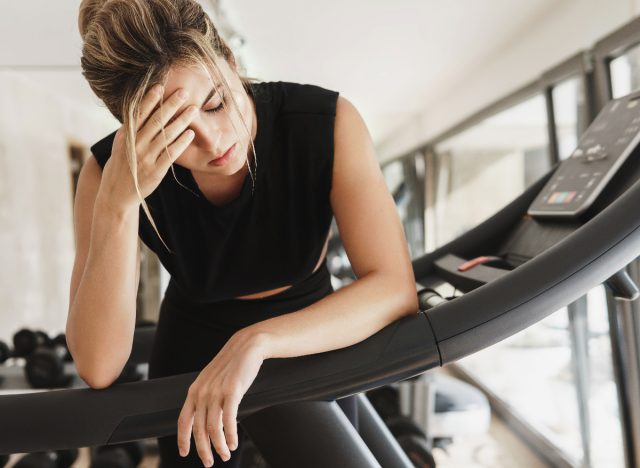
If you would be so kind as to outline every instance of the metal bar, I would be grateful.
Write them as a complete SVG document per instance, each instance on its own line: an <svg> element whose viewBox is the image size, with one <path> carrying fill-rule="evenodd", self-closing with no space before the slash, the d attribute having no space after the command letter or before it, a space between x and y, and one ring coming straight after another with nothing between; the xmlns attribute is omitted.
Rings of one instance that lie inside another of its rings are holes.
<svg viewBox="0 0 640 468"><path fill-rule="evenodd" d="M350 468L377 467L381 466L339 406L335 401L315 401L290 403L264 409L244 419L241 423L269 465L280 468L294 467L316 468L337 467Z"/></svg>
<svg viewBox="0 0 640 468"><path fill-rule="evenodd" d="M362 438L380 464L386 468L412 468L413 465L394 437L364 394L358 394L357 397L359 434Z"/></svg>
<svg viewBox="0 0 640 468"><path fill-rule="evenodd" d="M637 455L633 441L633 427L629 393L630 388L628 384L629 376L628 372L629 366L626 340L626 336L624 332L624 321L623 319L625 304L614 299L610 290L606 289L606 293L609 324L609 331L611 343L613 372L618 396L618 402L621 425L621 430L625 462L625 466L630 468L636 466Z"/></svg>
<svg viewBox="0 0 640 468"><path fill-rule="evenodd" d="M589 352L587 310L587 297L583 295L580 299L568 305L567 310L569 322L569 328L572 356L572 365L575 378L575 384L577 400L581 439L583 452L583 461L582 466L591 467L591 452L589 398Z"/></svg>
<svg viewBox="0 0 640 468"><path fill-rule="evenodd" d="M549 167L553 167L560 159L559 155L557 133L553 96L553 87L548 87L544 89L544 94L546 105L547 121L549 160Z"/></svg>

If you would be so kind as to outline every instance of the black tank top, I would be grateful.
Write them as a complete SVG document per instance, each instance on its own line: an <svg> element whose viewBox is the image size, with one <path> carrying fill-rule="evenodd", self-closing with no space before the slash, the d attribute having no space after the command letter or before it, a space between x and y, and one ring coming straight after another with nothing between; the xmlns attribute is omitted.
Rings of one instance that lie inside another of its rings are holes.
<svg viewBox="0 0 640 468"><path fill-rule="evenodd" d="M176 182L170 169L157 188L145 200L163 238L173 253L167 251L140 206L139 238L154 252L172 277L167 291L196 303L216 302L298 283L310 277L320 257L333 217L329 196L332 178L335 115L338 93L313 85L284 82L263 82L250 85L257 116L257 131L254 142L257 159L255 187L253 193L251 176L247 174L239 196L223 206L213 205L201 192L190 170L174 163L175 176L186 189ZM92 146L91 151L102 168L110 157L115 131Z"/></svg>

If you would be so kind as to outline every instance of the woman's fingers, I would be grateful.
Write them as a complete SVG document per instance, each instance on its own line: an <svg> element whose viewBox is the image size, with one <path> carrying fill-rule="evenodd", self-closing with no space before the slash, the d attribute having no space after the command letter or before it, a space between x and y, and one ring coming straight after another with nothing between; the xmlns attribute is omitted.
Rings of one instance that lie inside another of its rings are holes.
<svg viewBox="0 0 640 468"><path fill-rule="evenodd" d="M223 429L223 423L222 410L218 402L211 402L208 407L207 426L209 437L216 451L225 462L230 459L230 452L225 440Z"/></svg>
<svg viewBox="0 0 640 468"><path fill-rule="evenodd" d="M208 467L212 466L213 462L213 458L209 436L209 430L207 416L207 410L206 405L199 402L197 406L194 419L193 432L197 452L204 465Z"/></svg>
<svg viewBox="0 0 640 468"><path fill-rule="evenodd" d="M137 136L137 142L145 146L159 134L161 130L177 111L185 102L188 96L188 92L183 89L178 89L163 103L162 107L158 106L158 108L150 115L148 119L140 129Z"/></svg>
<svg viewBox="0 0 640 468"><path fill-rule="evenodd" d="M230 450L235 450L238 446L237 423L237 411L241 398L238 394L234 393L225 398L223 409L223 419L225 438L226 436L226 442Z"/></svg>
<svg viewBox="0 0 640 468"><path fill-rule="evenodd" d="M197 108L194 106L190 106L182 112L180 114L170 125L165 128L164 132L160 132L150 143L148 147L148 152L150 155L154 155L158 158L160 157L166 146L173 144L175 140L185 134L185 131L197 113Z"/></svg>
<svg viewBox="0 0 640 468"><path fill-rule="evenodd" d="M191 398L188 397L182 409L178 419L177 437L179 453L182 457L187 456L190 448L191 432L194 421L195 409Z"/></svg>
<svg viewBox="0 0 640 468"><path fill-rule="evenodd" d="M189 129L181 134L179 138L166 148L168 150L162 150L156 161L156 163L164 175L169 170L169 166L184 152L194 138L194 131Z"/></svg>
<svg viewBox="0 0 640 468"><path fill-rule="evenodd" d="M147 91L147 92L141 101L138 110L136 124L136 131L138 131L144 124L152 111L159 101L163 93L164 89L162 85L157 84Z"/></svg>

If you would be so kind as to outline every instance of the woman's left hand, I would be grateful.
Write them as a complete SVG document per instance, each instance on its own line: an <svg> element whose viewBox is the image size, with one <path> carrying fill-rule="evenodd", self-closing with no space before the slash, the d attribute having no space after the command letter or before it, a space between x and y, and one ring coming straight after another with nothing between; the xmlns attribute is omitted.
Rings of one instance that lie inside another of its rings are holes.
<svg viewBox="0 0 640 468"><path fill-rule="evenodd" d="M177 441L180 455L184 457L189 452L192 429L198 455L206 466L212 466L213 461L211 442L222 459L226 462L230 457L230 450L234 450L238 447L237 424L236 418L240 401L256 377L266 355L265 337L251 333L244 329L233 335L215 357L201 372L189 388L186 400L178 419Z"/></svg>

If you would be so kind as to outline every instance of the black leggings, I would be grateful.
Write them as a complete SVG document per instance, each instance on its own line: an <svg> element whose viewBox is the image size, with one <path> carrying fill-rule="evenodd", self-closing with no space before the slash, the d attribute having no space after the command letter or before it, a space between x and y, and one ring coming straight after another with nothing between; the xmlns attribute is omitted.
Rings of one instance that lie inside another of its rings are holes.
<svg viewBox="0 0 640 468"><path fill-rule="evenodd" d="M269 318L299 310L316 302L332 292L329 274L324 264L305 281L290 288L267 298L246 300L235 299L209 304L193 303L180 296L174 286L170 284L161 305L157 329L149 364L149 379L191 372L199 372L211 361L235 332L249 325ZM202 462L198 455L193 437L188 457L181 457L178 452L177 435L158 438L161 468L202 467ZM225 464L212 447L214 466L238 467L245 433L240 423L238 429L238 449L232 452L230 460ZM348 397L337 401L350 421L357 429L357 410L355 397Z"/></svg>

